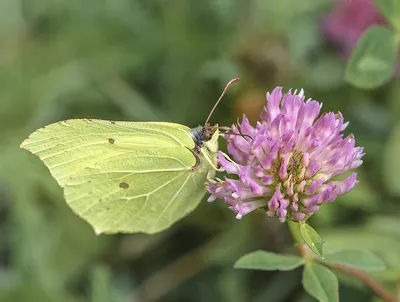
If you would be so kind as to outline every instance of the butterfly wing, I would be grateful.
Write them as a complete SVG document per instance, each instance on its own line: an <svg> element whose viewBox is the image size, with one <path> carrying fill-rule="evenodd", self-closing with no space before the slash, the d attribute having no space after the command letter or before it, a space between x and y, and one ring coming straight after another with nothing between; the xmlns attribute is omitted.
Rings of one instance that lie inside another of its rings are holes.
<svg viewBox="0 0 400 302"><path fill-rule="evenodd" d="M53 124L37 130L20 145L39 157L46 165L55 179L64 189L65 199L74 212L90 223L97 233L139 232L154 233L163 230L195 209L205 194L204 183L212 168L207 160L203 160L203 153L196 157L192 151L196 145L187 132L189 128L180 124L162 123L116 122L85 119L87 120L69 120Z"/></svg>

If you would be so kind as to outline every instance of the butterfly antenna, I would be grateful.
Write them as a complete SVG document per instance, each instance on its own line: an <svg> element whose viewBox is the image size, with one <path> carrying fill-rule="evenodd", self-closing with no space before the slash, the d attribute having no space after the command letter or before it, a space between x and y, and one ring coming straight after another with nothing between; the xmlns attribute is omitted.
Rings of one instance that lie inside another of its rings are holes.
<svg viewBox="0 0 400 302"><path fill-rule="evenodd" d="M207 124L217 106L224 95L228 89L233 83L238 81L239 79L240 78L235 78L228 82L219 98L210 112L204 125L208 125Z"/></svg>
<svg viewBox="0 0 400 302"><path fill-rule="evenodd" d="M239 133L235 133L227 132L223 134L220 135L235 135L242 136L244 138L246 137L251 139L253 142L254 140L250 135ZM233 129L230 127L222 126L218 126L218 129L220 130L229 131Z"/></svg>
<svg viewBox="0 0 400 302"><path fill-rule="evenodd" d="M244 138L248 138L252 140L253 142L254 140L250 135L238 133L225 133L222 135L235 135L240 136Z"/></svg>
<svg viewBox="0 0 400 302"><path fill-rule="evenodd" d="M253 142L254 140L250 135L238 133L225 133L225 135L236 135L240 136L244 138L248 138L252 140Z"/></svg>

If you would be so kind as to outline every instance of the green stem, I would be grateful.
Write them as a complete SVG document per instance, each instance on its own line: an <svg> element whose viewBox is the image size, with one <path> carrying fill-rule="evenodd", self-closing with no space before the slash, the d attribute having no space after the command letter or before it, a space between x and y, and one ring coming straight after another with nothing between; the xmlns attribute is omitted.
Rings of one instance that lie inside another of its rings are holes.
<svg viewBox="0 0 400 302"><path fill-rule="evenodd" d="M289 229L295 242L295 246L299 255L305 259L313 259L314 255L312 251L311 251L301 235L300 230L300 225L301 223L294 222L292 221L288 221L288 223Z"/></svg>
<svg viewBox="0 0 400 302"><path fill-rule="evenodd" d="M288 221L288 225L291 233L296 244L296 245L300 245L304 244L304 241L301 235L300 230L300 223L295 222L291 221Z"/></svg>
<svg viewBox="0 0 400 302"><path fill-rule="evenodd" d="M342 272L352 277L357 279L363 283L373 291L376 295L382 299L387 302L394 302L398 301L394 295L372 277L365 272L345 265L339 264L335 264L324 262L318 261L322 264L328 267L330 267Z"/></svg>
<svg viewBox="0 0 400 302"><path fill-rule="evenodd" d="M340 264L331 264L326 262L322 262L318 259L317 261L326 266L334 268L340 271L361 281L373 291L377 296L381 297L384 301L391 302L396 302L396 298L380 284L370 276L366 273L356 269ZM295 245L299 253L303 258L311 260L316 259L313 253L309 250L307 245L304 241L301 235L300 230L300 224L292 221L288 221L289 229L295 242Z"/></svg>

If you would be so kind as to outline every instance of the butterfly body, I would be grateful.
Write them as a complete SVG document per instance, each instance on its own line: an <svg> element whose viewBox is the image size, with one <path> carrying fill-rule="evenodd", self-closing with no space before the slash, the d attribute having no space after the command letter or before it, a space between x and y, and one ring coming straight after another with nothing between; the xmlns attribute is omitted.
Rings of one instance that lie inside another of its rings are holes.
<svg viewBox="0 0 400 302"><path fill-rule="evenodd" d="M64 188L65 199L74 212L90 223L97 233L133 233L138 232L153 233L161 231L194 210L205 195L204 182L215 175L218 130L211 126L191 128L180 124L155 122L119 122L90 119L74 119L55 123L39 129L30 135L21 146L39 157L45 164L60 186Z"/></svg>

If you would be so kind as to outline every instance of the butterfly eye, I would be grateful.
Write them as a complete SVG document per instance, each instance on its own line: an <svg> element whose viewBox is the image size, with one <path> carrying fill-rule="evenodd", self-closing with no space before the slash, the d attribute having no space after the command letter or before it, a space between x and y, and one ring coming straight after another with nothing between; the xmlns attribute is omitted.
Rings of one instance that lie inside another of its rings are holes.
<svg viewBox="0 0 400 302"><path fill-rule="evenodd" d="M216 130L216 129L212 127L208 127L203 129L203 140L205 141L207 141L211 140Z"/></svg>
<svg viewBox="0 0 400 302"><path fill-rule="evenodd" d="M210 140L210 139L209 135L210 136L208 127L206 126L207 127L203 127L201 132L202 140L206 141Z"/></svg>

